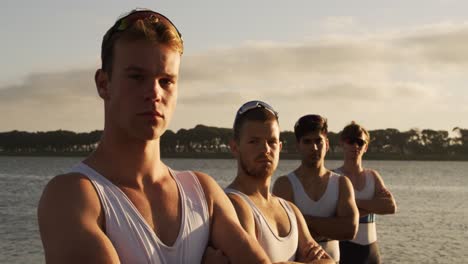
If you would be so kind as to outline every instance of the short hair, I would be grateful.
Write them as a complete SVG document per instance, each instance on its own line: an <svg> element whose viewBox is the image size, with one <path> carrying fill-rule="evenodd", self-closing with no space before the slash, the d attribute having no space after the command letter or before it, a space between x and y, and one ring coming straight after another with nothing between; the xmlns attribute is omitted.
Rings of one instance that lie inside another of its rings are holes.
<svg viewBox="0 0 468 264"><path fill-rule="evenodd" d="M275 121L279 124L278 119L278 114L272 107L265 103L260 101L250 101L241 106L237 112L236 115L233 127L233 136L236 141L239 141L240 137L240 132L244 124L248 121L258 121L262 122ZM242 109L246 106L250 107L249 106L253 103L256 105L246 110Z"/></svg>
<svg viewBox="0 0 468 264"><path fill-rule="evenodd" d="M306 115L301 117L296 123L294 127L294 131L297 142L299 142L302 137L309 133L319 132L326 137L328 132L328 128L327 119L319 115L312 114L310 115Z"/></svg>
<svg viewBox="0 0 468 264"><path fill-rule="evenodd" d="M358 124L354 121L352 121L352 122L343 128L343 129L340 133L340 139L343 140L350 138L358 138L361 134L362 132L365 136L366 134L366 140L369 144L370 140L370 135L368 131L362 126Z"/></svg>
<svg viewBox="0 0 468 264"><path fill-rule="evenodd" d="M110 75L112 74L112 66L114 58L114 48L118 40L136 41L137 40L146 40L167 45L177 52L181 55L183 54L183 41L180 33L172 22L168 18L161 14L148 9L136 9L131 11L126 15L120 17L110 29L106 33L103 38L101 49L101 54L102 70Z"/></svg>

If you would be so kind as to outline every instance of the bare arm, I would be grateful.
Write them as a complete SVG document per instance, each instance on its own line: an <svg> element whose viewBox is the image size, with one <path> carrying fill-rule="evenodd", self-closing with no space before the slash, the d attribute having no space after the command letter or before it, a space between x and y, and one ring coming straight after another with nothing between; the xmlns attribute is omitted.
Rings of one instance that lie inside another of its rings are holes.
<svg viewBox="0 0 468 264"><path fill-rule="evenodd" d="M255 221L252 210L248 204L240 197L238 195L232 194L228 194L228 196L235 209L238 219L239 220L241 225L246 232L254 238L256 239L256 230Z"/></svg>
<svg viewBox="0 0 468 264"><path fill-rule="evenodd" d="M309 263L334 263L333 259L324 251L321 247L312 237L310 233L305 220L302 214L298 208L294 204L290 203L295 213L297 222L299 238L298 245L298 249L296 255L296 260L300 262Z"/></svg>
<svg viewBox="0 0 468 264"><path fill-rule="evenodd" d="M210 241L214 248L221 250L228 258L231 263L270 263L269 258L254 238L245 232L239 222L234 208L229 199L216 182L209 176L198 171L196 174L202 185L206 196L209 208L211 224Z"/></svg>
<svg viewBox="0 0 468 264"><path fill-rule="evenodd" d="M273 194L286 200L290 202L294 203L294 198L291 184L287 176L280 176L275 182L273 188Z"/></svg>
<svg viewBox="0 0 468 264"><path fill-rule="evenodd" d="M101 205L97 194L91 182L86 178L78 174L59 175L51 180L46 187L43 193L38 206L38 216L39 228L44 249L47 263L120 263L119 259L115 249L108 238L102 230L100 225L104 220L102 213Z"/></svg>
<svg viewBox="0 0 468 264"><path fill-rule="evenodd" d="M375 181L375 194L373 199L369 200L356 200L357 205L360 210L364 212L370 213L383 214L395 214L397 208L396 203L393 196L390 191L386 188L382 179L380 175L376 171L372 171Z"/></svg>
<svg viewBox="0 0 468 264"><path fill-rule="evenodd" d="M350 180L346 177L339 177L339 195L336 216L332 217L316 217L308 215L304 215L307 224L312 235L318 240L324 237L329 239L344 240L352 240L356 234L358 223L358 210L355 201L353 188Z"/></svg>

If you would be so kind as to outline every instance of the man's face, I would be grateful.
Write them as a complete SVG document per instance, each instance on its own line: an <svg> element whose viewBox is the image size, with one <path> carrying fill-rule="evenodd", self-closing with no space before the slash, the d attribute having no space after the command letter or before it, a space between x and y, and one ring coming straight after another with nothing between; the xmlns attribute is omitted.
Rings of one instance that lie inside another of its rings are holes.
<svg viewBox="0 0 468 264"><path fill-rule="evenodd" d="M246 121L241 128L239 141L232 141L231 149L238 160L238 165L244 174L257 178L266 178L272 176L278 164L279 159L279 155L282 145L278 138L280 134L279 129L278 122L274 121L260 122L262 121Z"/></svg>
<svg viewBox="0 0 468 264"><path fill-rule="evenodd" d="M368 141L367 136L363 133L361 132L359 136L355 137L345 138L345 139L341 141L343 149L345 159L355 159L362 158L363 154L367 151L368 145Z"/></svg>
<svg viewBox="0 0 468 264"><path fill-rule="evenodd" d="M316 132L311 132L304 135L297 144L297 148L300 155L302 159L302 163L306 166L311 167L315 167L320 164L323 164L325 157L329 147L328 139L321 133L318 131Z"/></svg>
<svg viewBox="0 0 468 264"><path fill-rule="evenodd" d="M100 93L105 102L106 118L106 126L113 131L123 133L128 136L143 140L150 140L158 138L163 134L169 123L176 105L178 77L180 58L179 53L162 44L153 43L144 40L136 41L117 41L114 50L114 59L112 67L112 77L105 84L105 91L104 96Z"/></svg>

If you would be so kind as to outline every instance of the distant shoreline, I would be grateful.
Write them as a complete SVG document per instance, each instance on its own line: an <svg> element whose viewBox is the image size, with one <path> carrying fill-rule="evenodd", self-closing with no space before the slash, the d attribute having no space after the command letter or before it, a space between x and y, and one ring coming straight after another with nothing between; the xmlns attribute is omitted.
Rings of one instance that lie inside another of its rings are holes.
<svg viewBox="0 0 468 264"><path fill-rule="evenodd" d="M468 156L431 155L410 155L402 156L397 154L379 153L370 153L363 158L366 160L384 160L407 161L468 161ZM187 152L183 153L162 153L161 158L190 159L233 159L232 154L227 152L225 153L190 153ZM85 152L63 152L59 153L53 152L18 153L12 153L0 152L0 156L17 157L86 157L91 153ZM298 153L280 153L280 159L289 160L300 160ZM328 153L325 160L342 160L342 153Z"/></svg>

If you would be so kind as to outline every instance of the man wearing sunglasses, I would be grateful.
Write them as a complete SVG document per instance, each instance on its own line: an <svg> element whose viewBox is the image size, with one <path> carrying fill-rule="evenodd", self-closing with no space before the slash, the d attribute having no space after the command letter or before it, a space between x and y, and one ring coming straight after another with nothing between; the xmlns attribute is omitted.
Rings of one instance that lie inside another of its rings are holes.
<svg viewBox="0 0 468 264"><path fill-rule="evenodd" d="M353 188L348 178L342 177L326 168L324 162L329 146L327 135L328 129L327 120L319 115L307 115L300 118L296 123L294 129L298 151L301 157L301 165L288 175L279 177L274 184L273 193L295 204L303 214L312 235L332 258L337 262L340 260L338 240L346 240L353 239L357 231L358 217L358 211L354 199Z"/></svg>
<svg viewBox="0 0 468 264"><path fill-rule="evenodd" d="M38 206L39 226L47 263L200 263L208 244L222 251L232 263L268 263L268 258L261 248L240 226L235 211L228 198L214 180L208 175L198 172L172 170L160 160L160 139L169 124L176 105L180 61L183 50L183 43L180 32L165 16L150 10L135 10L121 18L108 30L103 39L101 54L102 66L95 74L96 89L104 104L104 128L102 137L95 152L71 169L70 173L55 177L47 184Z"/></svg>
<svg viewBox="0 0 468 264"><path fill-rule="evenodd" d="M375 214L394 214L396 211L396 204L392 194L386 187L382 178L377 171L363 167L362 160L364 154L367 150L370 139L370 136L367 130L359 124L352 122L343 129L340 134L340 142L343 148L344 158L344 165L334 171L338 173L346 175L352 181L360 217L358 231L356 236L353 240L345 241L340 241L340 247L341 263L381 263L380 254L377 239L377 235L375 219Z"/></svg>
<svg viewBox="0 0 468 264"><path fill-rule="evenodd" d="M315 241L311 236L304 219L298 208L291 203L271 194L270 189L271 178L278 164L281 147L278 114L271 106L261 101L250 101L241 106L237 112L233 126L234 136L230 143L231 150L237 161L237 175L233 182L225 190L233 203L240 221L245 230L256 239L273 262L296 261L312 263L333 263L330 257Z"/></svg>

